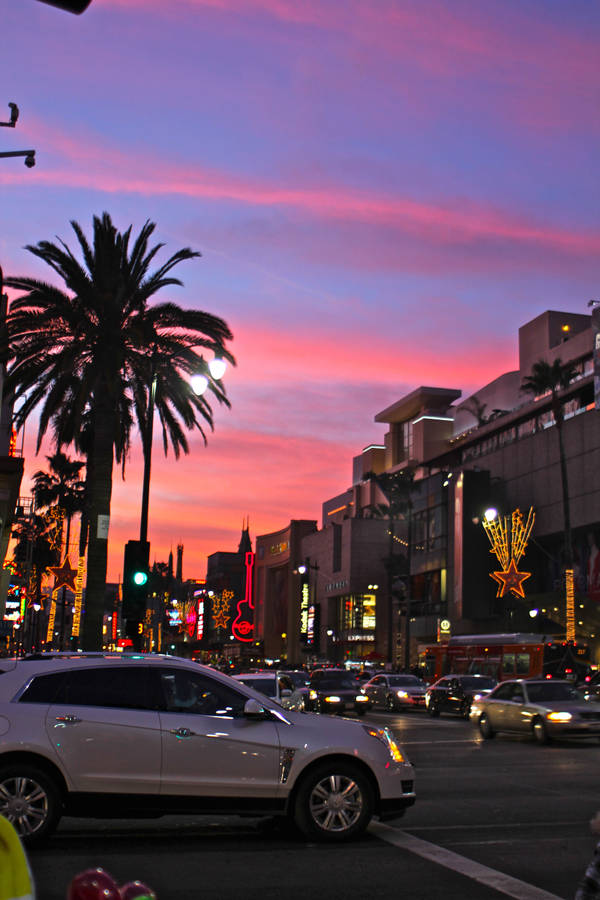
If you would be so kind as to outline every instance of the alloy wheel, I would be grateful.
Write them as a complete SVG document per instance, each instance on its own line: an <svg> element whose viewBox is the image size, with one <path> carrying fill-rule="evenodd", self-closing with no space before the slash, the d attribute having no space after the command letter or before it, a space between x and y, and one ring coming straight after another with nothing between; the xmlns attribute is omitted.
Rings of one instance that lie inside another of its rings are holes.
<svg viewBox="0 0 600 900"><path fill-rule="evenodd" d="M0 783L0 812L15 828L20 837L33 836L45 825L49 815L49 798L45 788L32 777L16 775L4 778Z"/></svg>

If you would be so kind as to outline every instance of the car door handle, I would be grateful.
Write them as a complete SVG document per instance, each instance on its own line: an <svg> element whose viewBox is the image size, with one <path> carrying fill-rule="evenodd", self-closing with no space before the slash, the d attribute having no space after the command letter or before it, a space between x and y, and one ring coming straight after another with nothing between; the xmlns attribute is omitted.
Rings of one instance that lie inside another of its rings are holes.
<svg viewBox="0 0 600 900"><path fill-rule="evenodd" d="M78 717L74 715L66 715L62 716L58 716L54 718L58 722L68 724L73 724L80 723L82 720Z"/></svg>
<svg viewBox="0 0 600 900"><path fill-rule="evenodd" d="M196 733L189 729L184 727L181 727L177 729L171 729L170 733L178 737L184 738L194 736Z"/></svg>

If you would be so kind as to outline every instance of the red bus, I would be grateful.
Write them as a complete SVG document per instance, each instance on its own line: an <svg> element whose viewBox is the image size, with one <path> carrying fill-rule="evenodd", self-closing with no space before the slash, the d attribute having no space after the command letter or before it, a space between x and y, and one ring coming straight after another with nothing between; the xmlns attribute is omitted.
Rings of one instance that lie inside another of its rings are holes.
<svg viewBox="0 0 600 900"><path fill-rule="evenodd" d="M589 647L586 643L561 641L554 636L536 634L517 633L505 634L460 635L451 637L448 641L419 647L419 665L422 676L426 681L431 682L448 673L488 675L500 681L516 678L543 677L558 677L582 681L590 671Z"/></svg>

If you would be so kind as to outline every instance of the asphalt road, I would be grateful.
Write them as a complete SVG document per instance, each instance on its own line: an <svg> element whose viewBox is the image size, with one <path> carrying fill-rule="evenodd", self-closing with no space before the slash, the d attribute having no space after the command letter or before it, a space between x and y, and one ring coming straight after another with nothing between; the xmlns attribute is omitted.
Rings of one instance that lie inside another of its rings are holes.
<svg viewBox="0 0 600 900"><path fill-rule="evenodd" d="M488 900L511 897L521 900L571 899L596 844L587 824L600 805L600 746L597 742L538 745L526 739L503 736L483 743L474 725L449 716L431 720L423 713L400 715L369 713L367 720L391 725L417 769L417 802L405 817L383 825L375 822L363 838L345 846L307 844L271 820L214 817L174 818L134 822L64 819L56 835L45 848L29 853L39 900L64 900L70 877L88 867L102 865L121 883L138 877L153 887L159 899L286 900L421 898L425 900Z"/></svg>

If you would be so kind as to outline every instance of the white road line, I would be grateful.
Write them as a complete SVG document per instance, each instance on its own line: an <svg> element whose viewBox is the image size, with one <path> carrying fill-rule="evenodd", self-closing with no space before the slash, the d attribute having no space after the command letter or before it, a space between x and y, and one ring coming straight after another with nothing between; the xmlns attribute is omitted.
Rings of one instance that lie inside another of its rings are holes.
<svg viewBox="0 0 600 900"><path fill-rule="evenodd" d="M475 737L471 739L453 739L445 740L447 739L423 741L404 741L399 734L398 737L402 747L414 746L429 746L436 745L434 746L449 744L469 744L482 743L484 739Z"/></svg>
<svg viewBox="0 0 600 900"><path fill-rule="evenodd" d="M516 900L562 900L558 896L471 860L451 851L379 822L370 822L369 831L379 838L393 845L422 857L490 887Z"/></svg>

